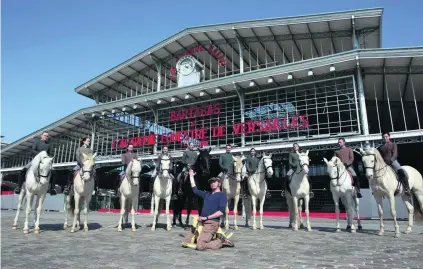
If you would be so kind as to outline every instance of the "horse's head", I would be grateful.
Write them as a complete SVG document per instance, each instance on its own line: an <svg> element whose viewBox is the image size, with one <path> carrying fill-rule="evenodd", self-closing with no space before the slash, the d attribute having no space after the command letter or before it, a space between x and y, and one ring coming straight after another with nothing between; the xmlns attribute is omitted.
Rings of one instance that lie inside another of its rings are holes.
<svg viewBox="0 0 423 269"><path fill-rule="evenodd" d="M211 147L208 149L198 149L199 151L199 155L197 160L199 165L200 171L202 174L203 175L210 175L210 157Z"/></svg>
<svg viewBox="0 0 423 269"><path fill-rule="evenodd" d="M40 161L38 165L38 172L40 179L40 183L43 184L47 184L49 181L49 177L52 170L52 168L54 157L50 157L45 151L42 151L39 156L40 157Z"/></svg>
<svg viewBox="0 0 423 269"><path fill-rule="evenodd" d="M299 153L300 157L300 166L304 171L305 174L308 174L309 170L309 164L310 160L308 154L309 154L309 150L308 150L304 153Z"/></svg>
<svg viewBox="0 0 423 269"><path fill-rule="evenodd" d="M167 178L169 175L170 164L170 160L169 156L165 155L163 155L161 159L160 169L161 169L162 176Z"/></svg>
<svg viewBox="0 0 423 269"><path fill-rule="evenodd" d="M133 159L129 164L126 171L127 179L131 181L132 181L132 185L137 186L139 185L139 178L141 170L141 163L139 160L135 159Z"/></svg>
<svg viewBox="0 0 423 269"><path fill-rule="evenodd" d="M378 159L382 160L382 158L379 152L374 148L368 148L364 149L360 148L360 152L362 156L362 160L365 170L366 177L369 179L373 179L375 167Z"/></svg>
<svg viewBox="0 0 423 269"><path fill-rule="evenodd" d="M91 178L93 174L94 170L95 158L96 154L92 155L91 154L85 155L87 154L82 153L84 162L83 160L82 173L81 178L85 181L89 181Z"/></svg>
<svg viewBox="0 0 423 269"><path fill-rule="evenodd" d="M262 159L263 163L266 173L267 177L272 177L273 175L272 158L271 160L272 154L270 153L264 153Z"/></svg>
<svg viewBox="0 0 423 269"><path fill-rule="evenodd" d="M337 179L342 172L345 168L345 167L339 158L335 156L334 155L330 161L329 161L325 158L323 159L327 166L327 171L331 179Z"/></svg>
<svg viewBox="0 0 423 269"><path fill-rule="evenodd" d="M234 174L236 177L236 179L239 183L241 180L241 175L243 163L243 159L244 160L246 159L244 155L240 155L242 156L233 156L234 168Z"/></svg>

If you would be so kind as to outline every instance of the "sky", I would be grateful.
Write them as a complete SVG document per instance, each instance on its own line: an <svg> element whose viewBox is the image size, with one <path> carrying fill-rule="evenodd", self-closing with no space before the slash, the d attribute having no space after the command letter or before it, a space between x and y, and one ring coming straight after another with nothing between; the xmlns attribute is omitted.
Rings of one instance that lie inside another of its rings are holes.
<svg viewBox="0 0 423 269"><path fill-rule="evenodd" d="M275 0L245 1L147 1L138 1L92 0L88 1L76 0L69 1L49 0L1 0L1 133L7 142L12 142L32 133L82 108L94 105L94 101L76 93L74 89L80 85L172 35L188 27L229 22L312 14L378 7L384 8L382 27L382 44L383 48L394 47L423 46L423 0L381 0L377 1L365 0L341 1L323 0L319 1L311 0L287 1Z"/></svg>

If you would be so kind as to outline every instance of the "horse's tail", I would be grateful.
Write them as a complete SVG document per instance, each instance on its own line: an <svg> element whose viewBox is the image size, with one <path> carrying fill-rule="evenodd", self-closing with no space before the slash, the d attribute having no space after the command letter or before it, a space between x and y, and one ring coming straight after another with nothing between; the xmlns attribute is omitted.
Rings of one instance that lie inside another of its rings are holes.
<svg viewBox="0 0 423 269"><path fill-rule="evenodd" d="M74 216L75 204L75 200L74 195L69 194L68 198L70 199L66 202L68 203L67 205L67 209L68 213L68 215L69 213L72 218Z"/></svg>
<svg viewBox="0 0 423 269"><path fill-rule="evenodd" d="M423 222L423 194L417 195L412 191L412 196L414 208L414 217L415 221L419 222Z"/></svg>

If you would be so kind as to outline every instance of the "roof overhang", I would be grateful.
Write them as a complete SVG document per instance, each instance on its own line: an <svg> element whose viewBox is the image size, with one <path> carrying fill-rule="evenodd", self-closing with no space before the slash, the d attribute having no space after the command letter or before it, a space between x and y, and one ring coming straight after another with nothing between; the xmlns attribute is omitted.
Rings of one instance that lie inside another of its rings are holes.
<svg viewBox="0 0 423 269"><path fill-rule="evenodd" d="M309 15L228 23L188 28L149 48L137 55L100 75L79 86L74 90L78 93L93 99L104 90L113 87L122 86L127 90L128 86L122 82L135 74L141 74L143 70L150 69L154 70L156 61L166 62L178 55L198 44L224 44L235 42L237 36L248 43L263 39L267 42L282 40L295 43L296 51L299 46L295 41L296 39L307 40L312 42L317 53L314 57L319 56L319 45L314 44L314 40L324 37L321 33L328 33L327 39L336 38L336 33L344 31L352 31L352 17L356 29L380 29L383 9L379 8ZM366 48L379 48L381 44L381 35L380 31L366 33ZM340 45L343 51L352 49L351 35ZM240 66L239 59L233 56L233 64ZM337 46L332 40L327 43L333 46ZM131 83L138 83L138 80L131 79ZM117 89L115 93L121 93ZM235 53L238 52L233 48Z"/></svg>
<svg viewBox="0 0 423 269"><path fill-rule="evenodd" d="M346 76L345 72L354 72L358 63L361 68L368 69L372 71L369 75L383 75L380 71L381 67L389 68L390 66L396 69L392 71L394 75L399 71L409 73L410 69L415 73L423 75L423 46L414 48L357 50L303 61L226 77L186 87L177 88L147 94L143 96L134 97L81 109L58 121L32 133L25 137L6 146L2 150L2 157L8 157L31 147L32 139L37 136L44 130L56 132L71 128L72 123L76 124L89 118L104 114L111 113L115 110L129 112L137 112L141 109L150 109L159 99L171 104L173 98L177 97L183 101L188 93L192 98L202 99L201 92L206 92L208 97L217 98L216 89L219 88L224 95L231 95L236 93L236 89L257 90L257 87L264 88L272 88L284 85L292 85L298 81L310 79L317 79L321 76ZM423 79L416 80L418 89L423 88ZM288 73L296 79L291 82L288 81ZM329 71L331 66L335 66L335 73ZM162 108L170 104L154 106L157 108ZM309 76L308 70L313 70L313 76ZM420 99L423 99L423 95L420 90ZM418 72L414 72L414 65L416 66ZM186 102L192 102L191 98ZM413 65L409 66L410 60ZM272 78L271 84L268 79ZM252 87L250 82L254 82Z"/></svg>

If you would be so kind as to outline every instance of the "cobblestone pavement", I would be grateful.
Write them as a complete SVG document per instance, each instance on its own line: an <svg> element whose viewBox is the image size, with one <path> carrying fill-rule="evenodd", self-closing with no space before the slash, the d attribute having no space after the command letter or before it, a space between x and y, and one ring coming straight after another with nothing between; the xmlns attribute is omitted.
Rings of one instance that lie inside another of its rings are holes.
<svg viewBox="0 0 423 269"><path fill-rule="evenodd" d="M415 225L413 233L409 235L402 234L398 239L393 238L393 221L385 221L386 234L381 237L376 235L379 221L363 221L364 231L353 234L343 231L338 233L334 232L335 220L311 219L313 232L301 231L293 232L287 228L287 218L264 218L265 230L254 230L241 226L232 238L236 247L204 252L182 248L180 245L186 232L182 228L176 227L169 232L165 230L165 216L161 214L156 232L150 230L151 216L147 214L136 215L136 221L139 227L135 233L126 228L122 233L117 232L118 214L104 214L90 211L88 232L79 231L73 234L62 228L64 217L63 213L43 213L40 226L41 230L40 234L22 234L23 214L17 231L11 231L15 211L2 211L1 224L1 244L2 255L1 264L2 268L121 268L256 268L423 268L422 254L423 248L423 226ZM401 231L405 231L406 223L400 222ZM238 217L239 225L244 222L244 218ZM346 223L344 219L341 224L345 229Z"/></svg>

